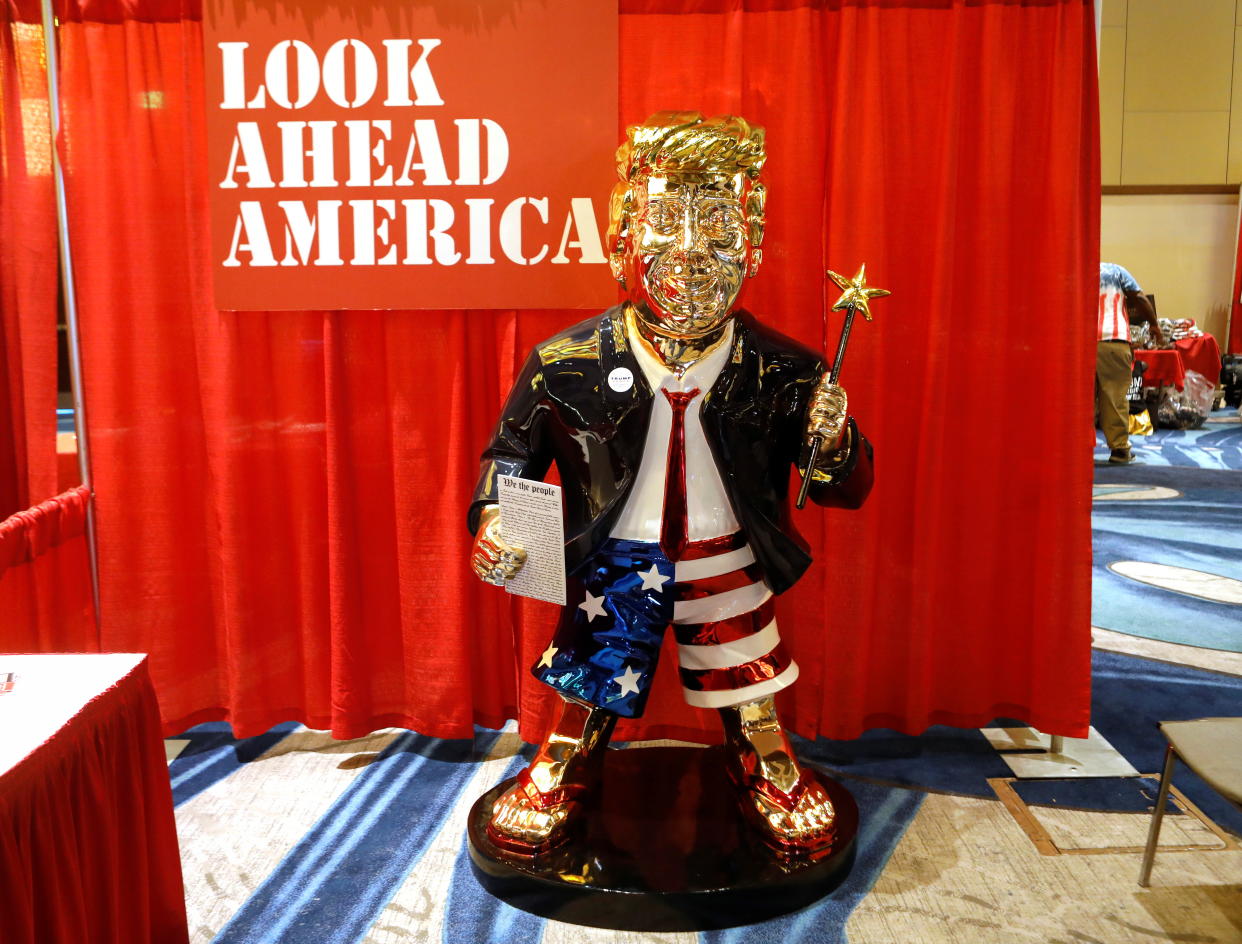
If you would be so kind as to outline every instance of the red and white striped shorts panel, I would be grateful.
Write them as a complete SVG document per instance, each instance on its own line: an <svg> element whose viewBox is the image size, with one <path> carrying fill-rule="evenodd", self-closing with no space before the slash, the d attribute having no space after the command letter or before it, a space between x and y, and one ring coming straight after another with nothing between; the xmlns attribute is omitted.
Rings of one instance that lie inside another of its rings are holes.
<svg viewBox="0 0 1242 944"><path fill-rule="evenodd" d="M722 708L743 704L772 694L792 684L798 677L798 668L781 643L774 611L774 598L752 551L738 536L693 544L675 565L676 598L673 625L678 647L680 674L686 702L701 708Z"/></svg>

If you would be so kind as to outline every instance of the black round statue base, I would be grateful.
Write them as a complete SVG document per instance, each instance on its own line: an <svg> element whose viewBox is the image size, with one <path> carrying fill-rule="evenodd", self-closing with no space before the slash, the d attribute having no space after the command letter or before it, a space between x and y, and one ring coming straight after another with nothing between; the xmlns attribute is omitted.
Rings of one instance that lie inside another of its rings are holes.
<svg viewBox="0 0 1242 944"><path fill-rule="evenodd" d="M493 845L486 832L494 801L514 782L508 779L478 798L471 810L467 834L475 875L486 890L515 907L564 922L606 928L642 931L708 930L744 925L794 911L827 895L846 877L853 860L859 813L852 795L842 785L817 773L836 809L836 844L828 855L814 862L784 862L757 839L741 815L718 748L653 747L606 751L601 786L584 812L581 829L559 848L533 858L519 856Z"/></svg>

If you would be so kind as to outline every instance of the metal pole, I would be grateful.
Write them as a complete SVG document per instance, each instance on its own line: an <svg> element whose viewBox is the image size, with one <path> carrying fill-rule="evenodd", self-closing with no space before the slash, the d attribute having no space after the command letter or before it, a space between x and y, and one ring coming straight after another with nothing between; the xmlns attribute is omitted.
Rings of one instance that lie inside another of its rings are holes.
<svg viewBox="0 0 1242 944"><path fill-rule="evenodd" d="M79 469L82 483L89 491L86 513L86 536L96 618L97 642L102 647L100 611L100 592L93 489L82 381L82 370L79 325L69 234L63 172L59 156L60 104L56 25L51 0L42 0L42 18L51 129L52 160L56 205L62 293L67 325L69 362Z"/></svg>
<svg viewBox="0 0 1242 944"><path fill-rule="evenodd" d="M1242 260L1242 194L1240 192L1236 227L1231 289L1231 300L1226 312L1226 317L1223 335L1226 342L1224 348L1225 353L1236 353L1231 348L1230 340L1232 336L1232 323L1235 311L1242 300L1238 293L1239 264ZM1242 353L1240 349L1237 353Z"/></svg>
<svg viewBox="0 0 1242 944"><path fill-rule="evenodd" d="M1103 7L1104 0L1094 0L1096 50L1097 54L1097 68L1099 63L1101 55L1101 41L1102 29Z"/></svg>

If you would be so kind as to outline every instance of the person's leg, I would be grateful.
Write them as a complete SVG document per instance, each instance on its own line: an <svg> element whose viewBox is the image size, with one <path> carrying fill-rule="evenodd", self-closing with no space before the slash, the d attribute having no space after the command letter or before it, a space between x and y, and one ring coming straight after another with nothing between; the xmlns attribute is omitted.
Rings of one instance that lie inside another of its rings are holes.
<svg viewBox="0 0 1242 944"><path fill-rule="evenodd" d="M575 815L581 807L581 797L593 784L599 772L601 758L617 719L614 713L564 697L559 715L529 766L520 773L517 782L494 803L488 833L493 842L510 850L532 855L557 845L566 835Z"/></svg>
<svg viewBox="0 0 1242 944"><path fill-rule="evenodd" d="M1096 367L1097 401L1101 428L1114 458L1122 459L1130 456L1128 392L1132 375L1132 355L1129 345L1122 341L1102 341L1097 344L1097 363Z"/></svg>

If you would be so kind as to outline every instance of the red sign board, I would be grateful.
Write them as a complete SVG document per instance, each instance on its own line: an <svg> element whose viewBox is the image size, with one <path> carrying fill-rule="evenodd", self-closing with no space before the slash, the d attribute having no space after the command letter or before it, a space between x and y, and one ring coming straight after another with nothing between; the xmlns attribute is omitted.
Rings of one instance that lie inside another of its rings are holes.
<svg viewBox="0 0 1242 944"><path fill-rule="evenodd" d="M603 244L617 141L617 13L615 0L491 0L484 4L445 0L374 0L336 3L205 0L204 9L208 150L215 302L220 309L310 309L604 307L616 299Z"/></svg>

